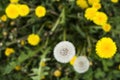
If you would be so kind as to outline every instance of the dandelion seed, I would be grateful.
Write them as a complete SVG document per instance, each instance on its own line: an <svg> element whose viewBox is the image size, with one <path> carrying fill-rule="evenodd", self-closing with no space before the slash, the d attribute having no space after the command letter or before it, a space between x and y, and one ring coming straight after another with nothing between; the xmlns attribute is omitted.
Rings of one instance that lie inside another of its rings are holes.
<svg viewBox="0 0 120 80"><path fill-rule="evenodd" d="M72 59L75 54L75 49L74 45L70 42L66 41L63 41L59 43L55 46L54 51L54 56L57 61L63 63L67 63Z"/></svg>
<svg viewBox="0 0 120 80"><path fill-rule="evenodd" d="M81 73L86 73L84 72L88 71L90 64L89 63L89 59L88 61L87 57L83 56L79 56L75 61L73 66L76 72Z"/></svg>

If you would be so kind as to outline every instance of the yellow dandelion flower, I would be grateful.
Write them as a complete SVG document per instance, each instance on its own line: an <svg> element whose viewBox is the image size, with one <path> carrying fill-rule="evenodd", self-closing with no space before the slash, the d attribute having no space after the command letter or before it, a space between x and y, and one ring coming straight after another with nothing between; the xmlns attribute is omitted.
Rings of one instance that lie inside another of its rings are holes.
<svg viewBox="0 0 120 80"><path fill-rule="evenodd" d="M108 37L104 37L98 41L96 45L96 53L99 57L104 58L112 58L116 52L117 50L117 48L115 42L112 42L114 41L110 38Z"/></svg>
<svg viewBox="0 0 120 80"><path fill-rule="evenodd" d="M92 60L91 62L90 60L90 66L94 65L93 64Z"/></svg>
<svg viewBox="0 0 120 80"><path fill-rule="evenodd" d="M111 0L111 2L116 3L120 2L118 1L120 0Z"/></svg>
<svg viewBox="0 0 120 80"><path fill-rule="evenodd" d="M23 40L20 41L21 46L24 46L25 45L25 41Z"/></svg>
<svg viewBox="0 0 120 80"><path fill-rule="evenodd" d="M46 13L46 8L42 6L38 6L35 10L35 13L37 17L44 17Z"/></svg>
<svg viewBox="0 0 120 80"><path fill-rule="evenodd" d="M75 56L70 60L70 64L73 65L77 57Z"/></svg>
<svg viewBox="0 0 120 80"><path fill-rule="evenodd" d="M12 26L16 25L15 24L15 21L11 21L10 24Z"/></svg>
<svg viewBox="0 0 120 80"><path fill-rule="evenodd" d="M92 5L95 3L99 3L101 1L99 0L88 0L88 2L91 6Z"/></svg>
<svg viewBox="0 0 120 80"><path fill-rule="evenodd" d="M83 9L87 8L88 6L87 1L85 0L76 0L76 4Z"/></svg>
<svg viewBox="0 0 120 80"><path fill-rule="evenodd" d="M6 9L5 11L7 16L12 19L15 19L19 16L18 7L16 4L9 4Z"/></svg>
<svg viewBox="0 0 120 80"><path fill-rule="evenodd" d="M44 80L45 80L45 76L42 76L41 79Z"/></svg>
<svg viewBox="0 0 120 80"><path fill-rule="evenodd" d="M120 71L120 65L119 63L118 68Z"/></svg>
<svg viewBox="0 0 120 80"><path fill-rule="evenodd" d="M105 32L109 32L111 29L111 25L110 24L106 24L102 26L102 28Z"/></svg>
<svg viewBox="0 0 120 80"><path fill-rule="evenodd" d="M15 69L17 71L21 70L21 66L16 66Z"/></svg>
<svg viewBox="0 0 120 80"><path fill-rule="evenodd" d="M94 16L96 15L97 9L95 8L87 8L85 11L85 18L88 20L93 20ZM92 14L92 15L91 16L91 14Z"/></svg>
<svg viewBox="0 0 120 80"><path fill-rule="evenodd" d="M54 74L55 77L60 77L61 75L61 71L59 70L55 70L53 74Z"/></svg>
<svg viewBox="0 0 120 80"><path fill-rule="evenodd" d="M3 31L2 35L3 33L3 37L4 35L5 37L9 34L5 31Z"/></svg>
<svg viewBox="0 0 120 80"><path fill-rule="evenodd" d="M9 56L15 52L13 48L6 48L5 53L6 56Z"/></svg>
<svg viewBox="0 0 120 80"><path fill-rule="evenodd" d="M10 3L18 3L20 1L18 0L10 0Z"/></svg>
<svg viewBox="0 0 120 80"><path fill-rule="evenodd" d="M38 45L41 39L40 39L39 35L35 34L30 34L27 39L29 44L33 46L34 46Z"/></svg>
<svg viewBox="0 0 120 80"><path fill-rule="evenodd" d="M21 4L18 6L19 8L18 7L19 11L19 15L23 17L28 15L30 11L30 10L28 6L29 5L24 4Z"/></svg>
<svg viewBox="0 0 120 80"><path fill-rule="evenodd" d="M0 19L4 22L7 21L7 17L4 13L4 15L2 15Z"/></svg>
<svg viewBox="0 0 120 80"><path fill-rule="evenodd" d="M102 25L106 24L106 23L108 19L107 15L103 12L96 12L96 14L93 19L93 22L98 25Z"/></svg>
<svg viewBox="0 0 120 80"><path fill-rule="evenodd" d="M61 0L56 0L58 2Z"/></svg>
<svg viewBox="0 0 120 80"><path fill-rule="evenodd" d="M94 3L92 6L92 7L97 9L97 10L101 8L101 4L99 3Z"/></svg>
<svg viewBox="0 0 120 80"><path fill-rule="evenodd" d="M47 65L46 64L45 61L42 61L42 63L41 61L39 65L43 67Z"/></svg>

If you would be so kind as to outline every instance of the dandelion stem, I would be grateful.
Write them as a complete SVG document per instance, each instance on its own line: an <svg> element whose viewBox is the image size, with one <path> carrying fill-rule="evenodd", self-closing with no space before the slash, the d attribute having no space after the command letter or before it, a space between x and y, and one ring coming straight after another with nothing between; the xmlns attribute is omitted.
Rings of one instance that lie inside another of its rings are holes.
<svg viewBox="0 0 120 80"><path fill-rule="evenodd" d="M60 21L60 16L58 19L51 30L51 32L55 32L54 31L57 27Z"/></svg>
<svg viewBox="0 0 120 80"><path fill-rule="evenodd" d="M65 15L63 14L64 12L64 7L59 17L51 30L52 34L53 33L59 24L61 20L61 18Z"/></svg>
<svg viewBox="0 0 120 80"><path fill-rule="evenodd" d="M40 51L44 54L41 56L41 59L40 64L44 61L45 58L50 49L51 48L47 48L44 52L44 50ZM41 80L42 76L41 74L43 74L42 66L40 65L38 70L39 70L38 73L38 74L39 79L37 80Z"/></svg>
<svg viewBox="0 0 120 80"><path fill-rule="evenodd" d="M50 47L49 47L45 50L43 50L44 48L41 50L42 54L42 56L40 56L41 60L40 59L40 64L44 61L45 58L50 49ZM40 74L43 74L42 66L40 65L38 70L39 70L38 73L38 80L42 80L41 79L43 75ZM48 43L48 38L45 43L45 47L46 47Z"/></svg>
<svg viewBox="0 0 120 80"><path fill-rule="evenodd" d="M86 54L85 50L86 52L86 46L85 48L86 44L87 43L84 43L83 48L81 52L81 55L86 55L85 52Z"/></svg>
<svg viewBox="0 0 120 80"><path fill-rule="evenodd" d="M91 37L87 36L88 47L87 50L89 54L88 55L92 54L91 53L91 43L90 38Z"/></svg>
<svg viewBox="0 0 120 80"><path fill-rule="evenodd" d="M45 26L44 23L38 31L37 34L40 34L42 30Z"/></svg>
<svg viewBox="0 0 120 80"><path fill-rule="evenodd" d="M59 77L57 77L57 80L59 80Z"/></svg>
<svg viewBox="0 0 120 80"><path fill-rule="evenodd" d="M32 33L35 33L35 26L33 26L32 29Z"/></svg>
<svg viewBox="0 0 120 80"><path fill-rule="evenodd" d="M63 36L63 40L66 41L66 29L64 27Z"/></svg>

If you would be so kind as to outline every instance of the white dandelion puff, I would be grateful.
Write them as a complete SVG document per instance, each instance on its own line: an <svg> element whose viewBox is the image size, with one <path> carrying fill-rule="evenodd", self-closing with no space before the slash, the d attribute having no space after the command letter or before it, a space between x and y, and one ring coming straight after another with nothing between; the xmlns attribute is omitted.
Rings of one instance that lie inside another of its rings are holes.
<svg viewBox="0 0 120 80"><path fill-rule="evenodd" d="M86 73L84 72L88 71L90 64L89 63L89 59L88 61L87 57L83 56L79 56L75 61L73 66L75 71L79 73Z"/></svg>
<svg viewBox="0 0 120 80"><path fill-rule="evenodd" d="M75 54L75 48L73 44L71 42L67 41L64 41L60 42L55 46L54 51L54 56L57 61L63 63L68 63L72 58Z"/></svg>

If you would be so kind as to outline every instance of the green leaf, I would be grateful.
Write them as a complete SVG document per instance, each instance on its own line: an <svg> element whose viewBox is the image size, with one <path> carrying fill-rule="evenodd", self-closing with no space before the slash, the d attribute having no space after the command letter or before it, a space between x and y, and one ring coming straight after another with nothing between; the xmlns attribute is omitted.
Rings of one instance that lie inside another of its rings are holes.
<svg viewBox="0 0 120 80"><path fill-rule="evenodd" d="M27 59L28 58L28 54L27 56L23 51L20 56L18 58L18 62L20 63Z"/></svg>
<svg viewBox="0 0 120 80"><path fill-rule="evenodd" d="M95 78L98 79L104 78L105 74L99 67L95 72Z"/></svg>
<svg viewBox="0 0 120 80"><path fill-rule="evenodd" d="M8 74L9 73L16 67L17 63L13 61L14 62L9 63L6 67L7 68L3 68L5 69L3 74Z"/></svg>

